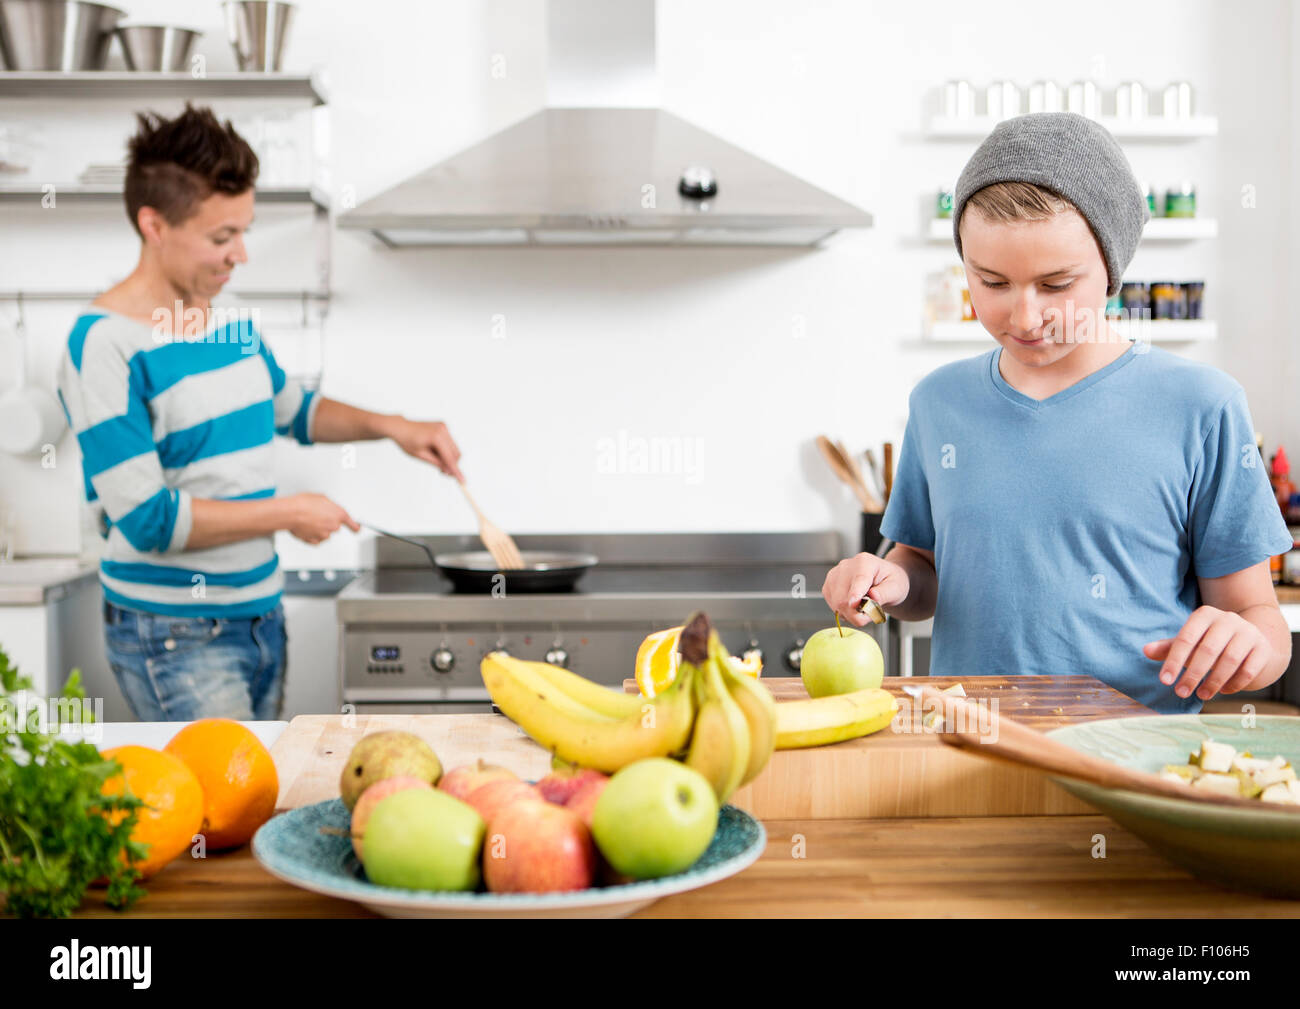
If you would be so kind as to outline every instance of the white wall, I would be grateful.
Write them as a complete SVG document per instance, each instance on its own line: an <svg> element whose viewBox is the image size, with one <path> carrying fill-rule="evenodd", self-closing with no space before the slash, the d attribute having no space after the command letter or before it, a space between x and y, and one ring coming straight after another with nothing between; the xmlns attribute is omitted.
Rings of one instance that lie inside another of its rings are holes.
<svg viewBox="0 0 1300 1009"><path fill-rule="evenodd" d="M1202 214L1220 219L1220 241L1141 250L1129 275L1149 279L1207 279L1207 314L1221 322L1220 343L1179 349L1222 366L1244 383L1269 452L1281 439L1300 457L1294 325L1287 301L1299 218L1293 191L1300 87L1291 75L1300 32L1284 0L1239 4L1097 0L1083 13L1024 2L895 4L660 0L658 47L665 107L873 212L878 227L842 237L826 250L384 250L354 231L335 234L334 300L325 335L325 394L373 408L447 420L464 452L464 468L481 506L511 531L854 528L854 507L816 458L810 440L824 430L856 449L902 435L908 389L935 365L985 348L919 345L923 275L956 258L951 249L916 242L922 205L954 180L974 144L926 141L919 134L942 81L1096 77L1106 89L1134 77L1156 90L1175 78L1193 82L1199 109L1220 116L1220 138L1183 144L1126 145L1136 170L1161 188L1184 177L1196 181ZM303 3L289 69L325 63L331 73L332 178L363 199L536 109L545 91L544 9L539 1L416 5L381 0L367 5ZM469 531L472 518L451 483L387 445L363 445L349 469L339 448L283 446L281 491L320 490L375 524L420 531ZM0 498L20 503L20 550L76 551L78 475L70 463L49 471L0 459ZM40 263L57 287L125 273L133 262L89 257L92 239L130 246L126 223L111 213L83 216L57 263ZM601 473L601 439L675 439L688 465L676 474ZM287 566L347 565L362 556L356 537L341 535L318 549L281 537ZM45 226L7 220L0 229L0 277L42 243ZM190 0L156 7L211 29L202 46L215 70L227 55L210 3ZM39 375L51 376L72 308L59 305L43 313ZM259 221L251 253L292 261L291 225L262 227ZM1241 187L1255 186L1256 208L1241 207ZM489 73L494 54L507 59L504 80Z"/></svg>

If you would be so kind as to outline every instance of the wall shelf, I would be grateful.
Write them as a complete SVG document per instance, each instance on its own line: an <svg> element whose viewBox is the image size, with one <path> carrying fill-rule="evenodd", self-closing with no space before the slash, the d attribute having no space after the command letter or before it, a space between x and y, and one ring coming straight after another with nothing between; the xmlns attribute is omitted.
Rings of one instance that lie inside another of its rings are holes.
<svg viewBox="0 0 1300 1009"><path fill-rule="evenodd" d="M319 189L298 187L278 187L259 187L256 191L256 200L264 203L285 204L310 204L322 210L329 210L329 196ZM54 198L89 203L110 203L120 201L124 193L122 186L97 186L72 183L64 185L54 183ZM35 202L39 204L45 195L43 186L0 186L0 202L11 203Z"/></svg>
<svg viewBox="0 0 1300 1009"><path fill-rule="evenodd" d="M1119 140L1147 141L1192 140L1218 135L1218 119L1214 116L1197 116L1185 118L1166 118L1162 116L1151 116L1140 119L1126 119L1102 116L1097 121ZM977 140L987 136L1000 121L988 116L966 118L935 117L928 122L924 133L928 139L945 140Z"/></svg>
<svg viewBox="0 0 1300 1009"><path fill-rule="evenodd" d="M328 101L322 73L301 74L246 72L209 73L197 78L188 72L87 71L79 72L45 71L0 71L0 98L36 98L131 99L162 95L179 98L248 98L305 99L316 105L325 105Z"/></svg>
<svg viewBox="0 0 1300 1009"><path fill-rule="evenodd" d="M0 71L0 99L134 99L163 96L171 98L222 99L242 98L308 102L316 107L327 103L324 69L318 68L307 74L268 72L224 72L195 76L187 72L80 71ZM323 315L331 299L332 237L330 193L313 186L258 186L254 197L263 204L300 205L312 208L312 229L316 263L313 289L277 289L258 291L230 291L226 296L242 301L295 301L319 303ZM123 199L123 184L89 185L55 182L54 198L87 205L117 203ZM57 290L20 290L0 291L0 301L92 301L101 291ZM45 186L32 184L0 186L0 205L39 204L45 195Z"/></svg>
<svg viewBox="0 0 1300 1009"><path fill-rule="evenodd" d="M223 291L220 297L236 299L242 301L302 301L306 302L327 301L331 300L331 292L323 290L289 289L268 289L264 290L241 290ZM0 290L0 302L91 302L104 291L85 289L56 291Z"/></svg>
<svg viewBox="0 0 1300 1009"><path fill-rule="evenodd" d="M1217 339L1217 323L1212 320L1150 320L1140 324L1151 342L1205 342ZM978 343L993 344L993 339L978 320L955 322L936 322L929 325L923 335L923 342L938 344L961 343ZM1132 323L1121 320L1112 320L1110 324L1120 333L1127 333Z"/></svg>

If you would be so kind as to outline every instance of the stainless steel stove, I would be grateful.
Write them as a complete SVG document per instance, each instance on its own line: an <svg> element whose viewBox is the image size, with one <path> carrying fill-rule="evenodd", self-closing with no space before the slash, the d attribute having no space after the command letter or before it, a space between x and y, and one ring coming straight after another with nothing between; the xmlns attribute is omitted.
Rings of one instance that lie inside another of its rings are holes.
<svg viewBox="0 0 1300 1009"><path fill-rule="evenodd" d="M442 713L492 710L478 667L484 654L501 648L520 658L553 661L596 681L618 688L633 674L636 649L648 632L681 624L697 608L706 611L733 654L757 647L764 653L764 675L797 675L801 644L813 632L834 622L820 592L826 572L846 554L840 535L832 531L794 533L540 535L515 537L520 549L589 552L600 560L569 592L474 594L455 591L420 549L397 540L377 540L376 568L357 577L338 597L343 701L357 710ZM436 554L478 549L473 536L413 536ZM884 648L882 630L871 628Z"/></svg>

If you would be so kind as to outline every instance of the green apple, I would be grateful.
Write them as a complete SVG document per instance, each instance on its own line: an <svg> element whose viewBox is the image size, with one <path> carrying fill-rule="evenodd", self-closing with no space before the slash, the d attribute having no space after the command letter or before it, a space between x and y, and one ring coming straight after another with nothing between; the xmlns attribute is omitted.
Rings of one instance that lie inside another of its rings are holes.
<svg viewBox="0 0 1300 1009"><path fill-rule="evenodd" d="M693 864L708 847L717 829L719 805L711 784L697 771L669 758L647 758L627 765L614 774L599 795L591 815L591 832L599 851L616 872L638 879L650 879L681 872Z"/></svg>
<svg viewBox="0 0 1300 1009"><path fill-rule="evenodd" d="M363 866L370 881L380 885L426 890L472 890L478 885L480 877L479 861L486 828L481 816L468 804L440 790L407 788L388 796L377 803L370 814L365 833Z"/></svg>
<svg viewBox="0 0 1300 1009"><path fill-rule="evenodd" d="M804 645L800 667L801 678L809 695L814 698L880 687L884 676L884 663L881 651L874 638L866 632L853 628L829 627L813 634Z"/></svg>
<svg viewBox="0 0 1300 1009"><path fill-rule="evenodd" d="M407 788L433 788L427 781L409 776L397 776L377 782L366 789L358 800L352 812L350 826L353 848L357 858L363 860L364 837L370 814L378 803L390 795Z"/></svg>

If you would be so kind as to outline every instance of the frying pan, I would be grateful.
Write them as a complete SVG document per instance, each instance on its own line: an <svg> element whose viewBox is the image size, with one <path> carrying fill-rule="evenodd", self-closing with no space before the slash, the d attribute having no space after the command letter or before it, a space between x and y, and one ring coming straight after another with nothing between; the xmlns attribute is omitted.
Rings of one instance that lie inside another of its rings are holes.
<svg viewBox="0 0 1300 1009"><path fill-rule="evenodd" d="M498 587L507 592L560 592L572 590L583 575L599 561L595 555L584 553L521 550L524 568L515 570L501 570L487 551L452 553L435 555L423 542L387 532L367 523L365 525L377 534L408 543L423 550L433 568L443 573L452 583L455 590L469 594L488 594Z"/></svg>

